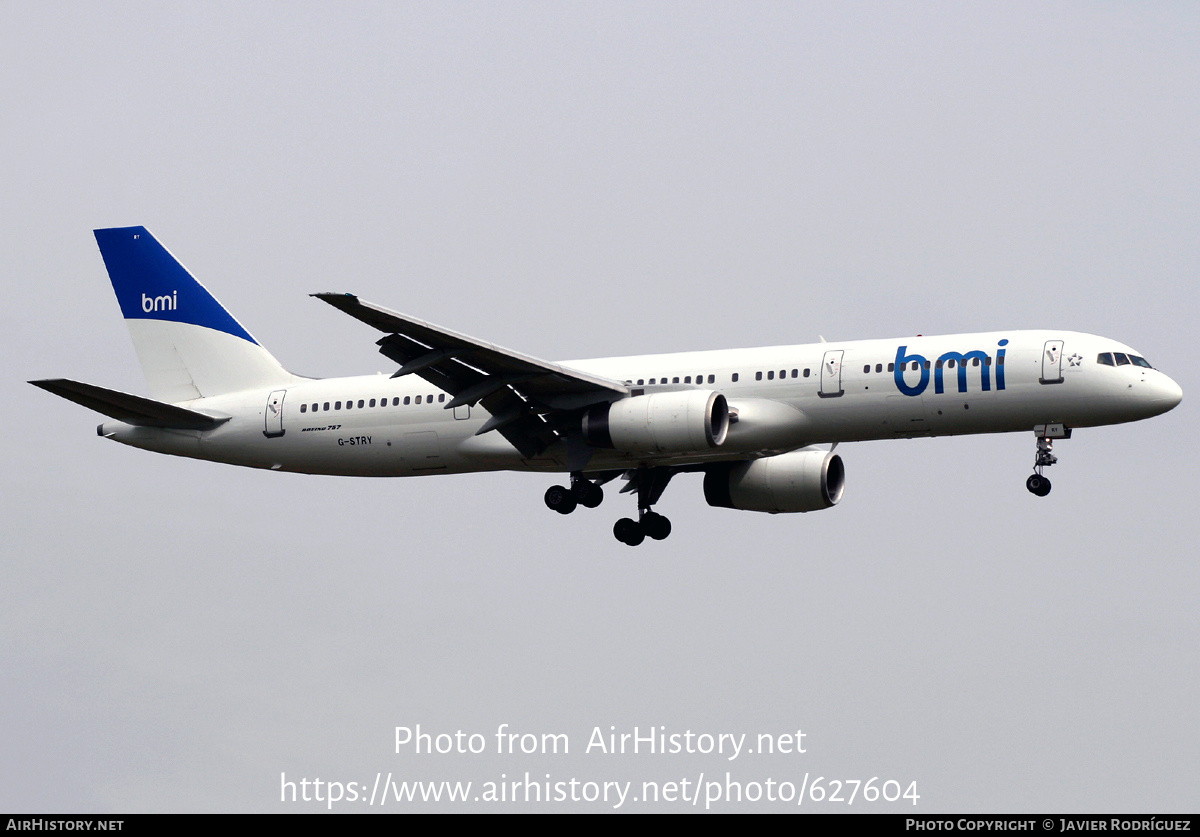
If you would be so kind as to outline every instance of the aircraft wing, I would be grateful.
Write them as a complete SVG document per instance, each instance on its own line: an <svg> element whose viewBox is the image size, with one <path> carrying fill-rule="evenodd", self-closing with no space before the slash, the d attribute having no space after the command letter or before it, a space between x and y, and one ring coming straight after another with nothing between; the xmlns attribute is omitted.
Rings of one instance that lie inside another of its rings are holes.
<svg viewBox="0 0 1200 837"><path fill-rule="evenodd" d="M535 455L563 436L562 414L601 402L627 397L630 389L622 382L590 374L514 352L363 301L353 294L321 293L312 295L386 334L378 342L381 353L401 366L393 377L415 374L452 396L446 409L479 403L493 416L478 432L498 431L526 457Z"/></svg>

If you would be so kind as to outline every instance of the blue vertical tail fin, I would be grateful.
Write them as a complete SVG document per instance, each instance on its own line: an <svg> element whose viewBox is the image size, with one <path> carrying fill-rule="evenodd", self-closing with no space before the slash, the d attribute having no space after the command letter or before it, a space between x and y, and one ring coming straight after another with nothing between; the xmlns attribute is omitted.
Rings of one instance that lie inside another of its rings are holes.
<svg viewBox="0 0 1200 837"><path fill-rule="evenodd" d="M95 236L153 397L172 404L242 390L267 388L290 383L296 380L143 226L95 230Z"/></svg>

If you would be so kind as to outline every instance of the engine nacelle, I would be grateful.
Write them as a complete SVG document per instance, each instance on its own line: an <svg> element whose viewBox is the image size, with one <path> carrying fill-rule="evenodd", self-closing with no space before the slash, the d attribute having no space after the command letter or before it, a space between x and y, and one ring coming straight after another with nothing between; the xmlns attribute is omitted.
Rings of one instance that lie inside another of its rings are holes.
<svg viewBox="0 0 1200 837"><path fill-rule="evenodd" d="M846 473L840 456L824 450L799 450L783 454L754 460L713 465L706 470L704 488L706 501L712 506L773 513L807 512L831 507L839 502L844 491Z"/></svg>
<svg viewBox="0 0 1200 837"><path fill-rule="evenodd" d="M719 392L703 390L684 390L630 397L608 404L595 405L587 410L581 427L586 441L593 446L632 452L686 453L693 451L704 451L718 447L725 441L729 427L729 410L725 396Z"/></svg>

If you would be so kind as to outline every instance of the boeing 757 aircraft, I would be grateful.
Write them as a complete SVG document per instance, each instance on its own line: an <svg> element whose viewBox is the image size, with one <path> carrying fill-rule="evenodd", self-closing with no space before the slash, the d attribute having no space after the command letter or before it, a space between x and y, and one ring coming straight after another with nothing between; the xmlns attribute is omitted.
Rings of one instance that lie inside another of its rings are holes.
<svg viewBox="0 0 1200 837"><path fill-rule="evenodd" d="M398 366L395 374L315 380L290 373L142 226L94 231L149 386L150 399L62 378L30 382L111 418L97 428L100 436L147 450L238 465L299 473L383 477L509 470L569 473L569 484L549 487L544 502L562 515L601 504L604 484L620 476L636 497L638 514L615 523L615 538L631 546L670 535L670 520L652 509L675 473L704 472L704 496L711 506L772 513L812 511L832 507L843 497L844 461L832 451L840 442L980 433L1033 432L1037 446L1028 491L1044 497L1051 489L1043 470L1056 462L1052 441L1070 437L1073 429L1139 420L1167 412L1183 398L1180 387L1132 348L1107 338L1066 331L1008 331L550 362L521 354L365 302L350 293L319 293L315 296L380 332L379 351Z"/></svg>

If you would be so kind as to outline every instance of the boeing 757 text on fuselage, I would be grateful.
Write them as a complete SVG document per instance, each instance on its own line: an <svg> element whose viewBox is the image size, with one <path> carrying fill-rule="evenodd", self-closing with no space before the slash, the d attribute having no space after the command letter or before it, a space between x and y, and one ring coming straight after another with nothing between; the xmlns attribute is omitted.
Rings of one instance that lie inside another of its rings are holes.
<svg viewBox="0 0 1200 837"><path fill-rule="evenodd" d="M1036 439L1035 465L1026 487L1040 497L1051 490L1043 469L1056 462L1051 445L1077 428L1136 421L1169 411L1183 398L1180 387L1131 348L1108 338L1066 331L1011 331L548 362L502 348L362 301L350 293L319 293L314 295L380 332L379 350L399 367L393 375L308 379L286 371L144 227L126 227L94 232L148 383L150 399L61 378L30 383L109 416L98 434L146 450L251 467L312 474L379 477L509 470L569 473L569 484L549 487L545 504L563 514L602 503L603 485L620 476L637 499L637 518L622 518L613 526L616 539L631 546L670 535L669 519L652 510L675 473L703 472L705 500L712 506L773 513L814 511L836 505L844 494L845 470L835 445L853 441L1002 432L1032 432Z"/></svg>

